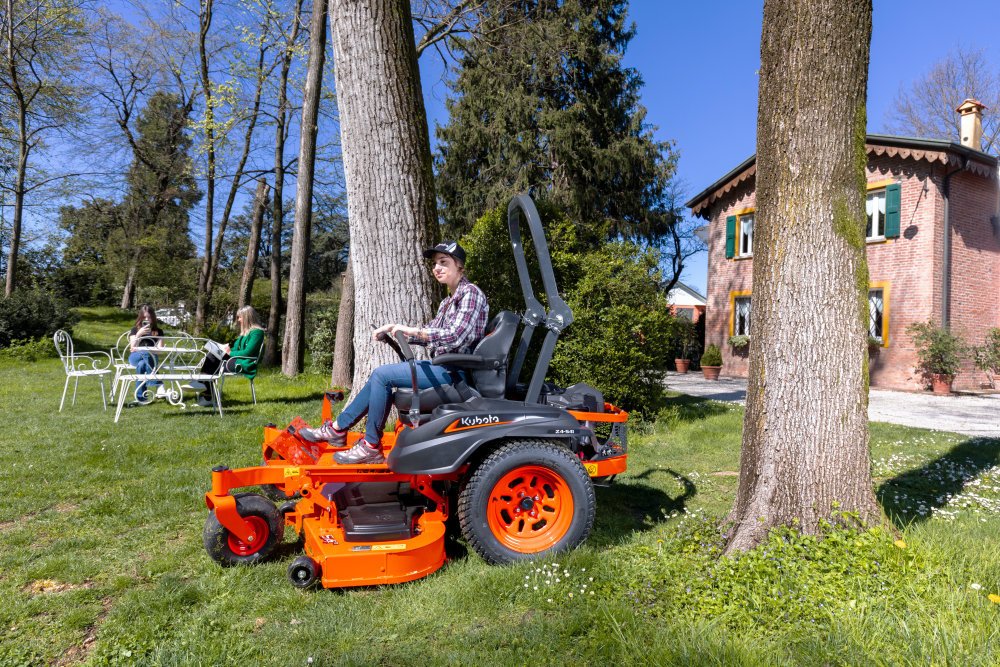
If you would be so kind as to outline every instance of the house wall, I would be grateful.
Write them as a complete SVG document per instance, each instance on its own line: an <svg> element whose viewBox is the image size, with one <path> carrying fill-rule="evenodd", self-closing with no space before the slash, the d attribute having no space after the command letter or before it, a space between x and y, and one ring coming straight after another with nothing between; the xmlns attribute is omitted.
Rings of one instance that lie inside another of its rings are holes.
<svg viewBox="0 0 1000 667"><path fill-rule="evenodd" d="M971 345L982 345L989 328L1000 326L1000 241L994 233L990 217L997 213L997 181L965 171L954 175L951 180L950 212L952 231L951 288L950 292L949 315L953 330L963 335ZM977 389L987 381L985 373L976 369L970 357L955 380L955 389Z"/></svg>
<svg viewBox="0 0 1000 667"><path fill-rule="evenodd" d="M868 183L891 180L901 184L900 237L866 245L870 283L887 291L888 341L870 356L871 386L909 390L923 389L924 381L916 370L916 352L905 329L912 323L940 319L942 299L943 241L943 181L947 166L930 162L882 155L869 157ZM996 181L990 186L983 177L964 173L951 177L951 216L953 221L951 315L955 327L966 332L972 342L980 343L989 327L1000 326L1000 244L993 235L989 217L996 209ZM752 293L752 259L725 259L725 217L755 206L754 178L749 179L710 206L707 296L706 343L717 343L723 352L723 375L745 377L748 371L747 353L735 353L728 344L731 322L731 296L735 291ZM977 387L986 376L973 370L971 363L956 380L956 388Z"/></svg>

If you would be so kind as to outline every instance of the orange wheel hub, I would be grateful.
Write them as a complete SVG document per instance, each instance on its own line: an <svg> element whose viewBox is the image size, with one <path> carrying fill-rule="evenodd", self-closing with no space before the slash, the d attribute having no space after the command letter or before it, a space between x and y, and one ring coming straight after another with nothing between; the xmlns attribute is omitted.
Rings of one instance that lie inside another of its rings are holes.
<svg viewBox="0 0 1000 667"><path fill-rule="evenodd" d="M490 530L499 542L509 549L521 553L538 553L553 546L566 535L572 523L574 511L574 503L571 491L565 480L558 474L547 468L539 466L521 466L507 473L499 480L490 492L487 519Z"/></svg>

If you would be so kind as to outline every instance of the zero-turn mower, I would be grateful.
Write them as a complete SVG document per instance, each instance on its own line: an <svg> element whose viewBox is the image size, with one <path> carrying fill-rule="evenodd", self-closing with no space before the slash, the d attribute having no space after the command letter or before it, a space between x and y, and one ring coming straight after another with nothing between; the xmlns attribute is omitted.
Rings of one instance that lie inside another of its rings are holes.
<svg viewBox="0 0 1000 667"><path fill-rule="evenodd" d="M268 424L264 432L264 465L238 469L219 466L212 470L212 489L204 496L210 512L204 528L204 544L210 556L222 565L257 563L275 552L288 525L303 539L305 554L292 561L287 574L294 585L305 588L317 582L328 588L398 583L424 577L445 563L445 538L455 516L465 541L486 561L495 564L540 557L576 547L590 535L596 508L594 484L607 484L627 467L626 413L609 403L598 390L581 383L562 390L544 382L558 336L574 317L559 295L540 218L530 197L519 194L508 206L508 228L526 308L521 316L506 310L493 317L472 354L443 354L432 361L464 370L465 381L424 390L397 389L392 398L400 416L394 433L384 434L384 464L344 465L334 462L330 445L306 441L297 431L308 425L299 418L283 429ZM521 238L521 216L529 223L548 310L535 296ZM546 330L528 383L518 382L535 330ZM406 338L384 338L410 366L416 388L416 366ZM329 392L324 396L322 418L328 419L342 394ZM354 445L362 433L348 433L347 447ZM232 491L259 486L264 494ZM522 333L513 354L511 349L519 327Z"/></svg>

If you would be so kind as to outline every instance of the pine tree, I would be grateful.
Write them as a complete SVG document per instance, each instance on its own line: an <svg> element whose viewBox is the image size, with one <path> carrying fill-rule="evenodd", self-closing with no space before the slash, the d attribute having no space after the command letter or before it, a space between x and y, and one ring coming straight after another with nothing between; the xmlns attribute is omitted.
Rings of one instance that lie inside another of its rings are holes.
<svg viewBox="0 0 1000 667"><path fill-rule="evenodd" d="M442 216L455 233L465 233L484 212L506 203L514 192L530 191L536 199L547 200L565 209L573 219L598 227L603 235L656 239L666 232L675 219L662 205L662 195L674 172L676 158L670 142L656 141L639 98L642 80L636 70L623 66L622 57L636 30L627 20L627 0L507 0L486 5L480 37L460 42L461 61L448 104L450 123L438 129L437 188L443 205Z"/></svg>

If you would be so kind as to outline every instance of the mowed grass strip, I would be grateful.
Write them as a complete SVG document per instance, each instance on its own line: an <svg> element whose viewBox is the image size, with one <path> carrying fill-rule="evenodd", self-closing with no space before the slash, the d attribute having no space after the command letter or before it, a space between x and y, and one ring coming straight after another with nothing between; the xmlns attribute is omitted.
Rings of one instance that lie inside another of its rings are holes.
<svg viewBox="0 0 1000 667"><path fill-rule="evenodd" d="M873 466L878 496L900 532L877 530L855 533L832 529L823 540L778 534L762 549L738 560L718 559L719 525L736 489L742 409L677 395L657 419L632 425L629 470L611 488L599 488L596 527L585 547L555 559L507 567L489 567L457 541L449 547L452 558L442 570L420 581L398 586L337 591L293 589L285 579L285 569L299 551L290 532L275 561L252 568L220 568L204 554L201 537L211 466L257 464L263 423L317 418L326 377L307 375L291 380L268 370L257 381L259 405L253 406L245 380L227 382L225 418L203 408L179 409L162 402L124 412L117 426L102 408L95 381L81 381L76 404L56 413L64 376L57 359L27 364L0 360L0 411L5 417L0 515L0 664L300 664L666 664L998 664L998 651L1000 596L999 441L878 424L872 426ZM80 348L107 349L132 322L127 312L86 310L74 333Z"/></svg>

